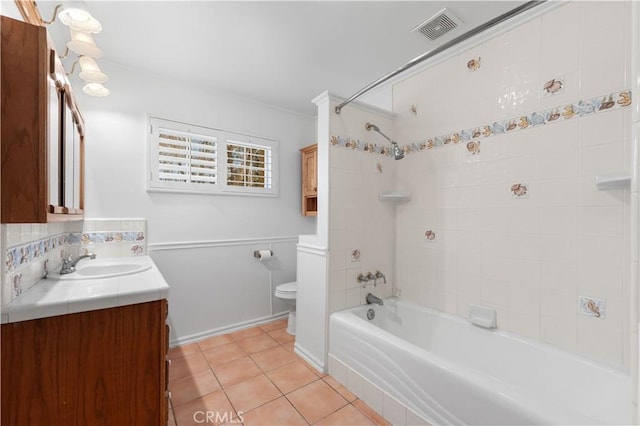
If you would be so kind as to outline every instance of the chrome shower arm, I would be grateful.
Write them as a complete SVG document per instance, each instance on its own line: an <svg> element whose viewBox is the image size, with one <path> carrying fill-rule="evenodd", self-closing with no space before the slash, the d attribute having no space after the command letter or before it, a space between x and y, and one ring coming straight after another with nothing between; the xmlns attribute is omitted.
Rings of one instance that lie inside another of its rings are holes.
<svg viewBox="0 0 640 426"><path fill-rule="evenodd" d="M369 130L373 130L375 131L381 135L389 142L393 144L395 143L395 142L381 131L380 130L376 125L370 123L366 123L365 126L366 130L371 131Z"/></svg>

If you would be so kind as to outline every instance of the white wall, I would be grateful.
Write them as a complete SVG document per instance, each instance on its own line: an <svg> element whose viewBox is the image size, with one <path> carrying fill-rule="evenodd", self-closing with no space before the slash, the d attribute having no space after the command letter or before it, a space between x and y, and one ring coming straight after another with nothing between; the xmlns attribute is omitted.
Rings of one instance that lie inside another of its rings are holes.
<svg viewBox="0 0 640 426"><path fill-rule="evenodd" d="M174 324L171 341L190 339L271 314L271 285L295 279L295 235L315 232L315 219L300 216L300 148L314 142L314 118L295 114L222 93L215 93L204 87L196 87L160 76L146 74L105 61L100 65L110 77L108 85L112 95L105 98L91 98L82 94L80 86L74 87L86 125L86 216L92 218L143 217L148 219L148 249L170 284L170 318ZM280 151L280 195L274 198L262 197L152 193L146 192L147 115L278 139ZM282 237L290 237L282 250L276 250L272 264L281 263L276 274L252 257L253 247L265 248ZM197 249L184 248L180 243L193 241L208 242ZM273 314L285 310L283 305L275 304Z"/></svg>

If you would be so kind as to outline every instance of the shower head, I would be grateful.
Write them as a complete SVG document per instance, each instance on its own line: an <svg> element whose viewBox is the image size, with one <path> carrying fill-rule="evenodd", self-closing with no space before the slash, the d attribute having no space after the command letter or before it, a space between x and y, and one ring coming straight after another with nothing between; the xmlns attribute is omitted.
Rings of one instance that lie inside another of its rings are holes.
<svg viewBox="0 0 640 426"><path fill-rule="evenodd" d="M403 149L395 142L392 142L392 154L395 160L399 160L403 158L405 154Z"/></svg>
<svg viewBox="0 0 640 426"><path fill-rule="evenodd" d="M395 160L401 160L404 156L404 150L394 141L382 132L380 130L375 124L369 123L368 122L365 124L365 128L368 132L372 130L378 133L382 136L393 145L391 151L393 156Z"/></svg>

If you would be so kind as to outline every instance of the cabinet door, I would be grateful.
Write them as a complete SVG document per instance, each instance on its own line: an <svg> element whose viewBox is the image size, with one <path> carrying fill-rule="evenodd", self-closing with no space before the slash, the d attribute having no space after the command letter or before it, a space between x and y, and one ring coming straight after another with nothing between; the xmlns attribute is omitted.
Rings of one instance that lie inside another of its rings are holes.
<svg viewBox="0 0 640 426"><path fill-rule="evenodd" d="M312 195L317 194L317 151L311 151L306 153L305 154L305 171L306 171L304 179L306 183L305 188L306 195Z"/></svg>

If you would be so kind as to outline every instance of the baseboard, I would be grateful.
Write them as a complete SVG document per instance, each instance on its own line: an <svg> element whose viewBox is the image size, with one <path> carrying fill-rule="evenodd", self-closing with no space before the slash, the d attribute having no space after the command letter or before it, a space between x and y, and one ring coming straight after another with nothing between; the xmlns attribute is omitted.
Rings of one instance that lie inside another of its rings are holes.
<svg viewBox="0 0 640 426"><path fill-rule="evenodd" d="M289 312L281 312L283 313L278 313L271 316L263 317L244 322L234 324L210 330L200 333L193 334L182 337L174 341L170 341L170 346L171 348L199 341L211 337L252 327L276 320L288 317Z"/></svg>
<svg viewBox="0 0 640 426"><path fill-rule="evenodd" d="M301 357L308 363L314 367L317 370L322 373L326 373L324 361L319 361L307 351L303 348L297 343L294 343L294 352Z"/></svg>

